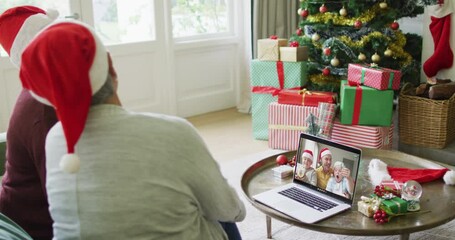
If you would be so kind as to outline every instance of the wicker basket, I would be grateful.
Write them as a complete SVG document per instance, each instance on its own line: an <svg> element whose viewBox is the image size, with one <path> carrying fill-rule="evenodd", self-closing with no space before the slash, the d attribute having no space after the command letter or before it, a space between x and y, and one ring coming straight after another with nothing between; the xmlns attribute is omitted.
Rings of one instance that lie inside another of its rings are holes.
<svg viewBox="0 0 455 240"><path fill-rule="evenodd" d="M431 148L445 148L451 141L455 139L455 94L448 100L434 100L422 97L412 96L408 93L415 91L411 84L406 84L402 89L399 95L398 109L399 119L399 138L400 142L407 144Z"/></svg>

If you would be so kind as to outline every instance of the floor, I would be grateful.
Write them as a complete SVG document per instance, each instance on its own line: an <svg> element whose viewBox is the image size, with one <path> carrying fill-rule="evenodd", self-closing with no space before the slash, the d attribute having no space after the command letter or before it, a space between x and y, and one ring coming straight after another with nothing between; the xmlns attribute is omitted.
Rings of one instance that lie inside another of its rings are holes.
<svg viewBox="0 0 455 240"><path fill-rule="evenodd" d="M219 162L226 162L238 159L248 155L268 150L268 141L253 140L251 120L251 115L238 112L236 108L232 108L189 118L187 119L196 127L203 138L214 157Z"/></svg>

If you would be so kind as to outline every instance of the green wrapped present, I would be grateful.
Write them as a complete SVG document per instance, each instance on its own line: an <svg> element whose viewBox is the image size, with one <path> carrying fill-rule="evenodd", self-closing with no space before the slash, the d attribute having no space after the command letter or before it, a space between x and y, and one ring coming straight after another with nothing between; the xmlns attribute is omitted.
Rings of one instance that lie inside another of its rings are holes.
<svg viewBox="0 0 455 240"><path fill-rule="evenodd" d="M252 118L253 138L260 140L268 140L268 114L269 104L277 101L277 94L283 89L301 88L307 81L307 62L281 62L252 60L250 75L252 90Z"/></svg>
<svg viewBox="0 0 455 240"><path fill-rule="evenodd" d="M383 204L383 207L387 208L392 212L395 214L404 213L408 212L407 211L407 201L404 200L398 197L394 197L394 198L386 200L383 200L381 204Z"/></svg>
<svg viewBox="0 0 455 240"><path fill-rule="evenodd" d="M393 90L379 90L365 86L350 86L345 79L341 81L340 96L340 121L342 124L359 125L382 126L391 126L392 122L393 106L393 98L394 94Z"/></svg>

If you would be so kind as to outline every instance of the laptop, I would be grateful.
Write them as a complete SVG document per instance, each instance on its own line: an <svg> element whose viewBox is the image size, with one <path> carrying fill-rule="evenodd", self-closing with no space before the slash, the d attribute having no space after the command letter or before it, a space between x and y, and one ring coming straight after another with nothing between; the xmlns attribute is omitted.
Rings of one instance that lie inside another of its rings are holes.
<svg viewBox="0 0 455 240"><path fill-rule="evenodd" d="M352 208L361 157L361 150L357 148L351 147L304 133L300 133L299 144L296 156L296 163L294 167L293 182L252 196L254 200L270 207L286 215L305 223L315 223ZM325 180L315 184L309 179L314 179L315 172L311 172L311 168L306 168L304 164L308 162L301 157L308 157L308 149L313 155L313 159L312 168L316 169L319 156L319 152L326 153L331 153L332 157L331 166L334 171L327 183L325 188L323 187Z"/></svg>

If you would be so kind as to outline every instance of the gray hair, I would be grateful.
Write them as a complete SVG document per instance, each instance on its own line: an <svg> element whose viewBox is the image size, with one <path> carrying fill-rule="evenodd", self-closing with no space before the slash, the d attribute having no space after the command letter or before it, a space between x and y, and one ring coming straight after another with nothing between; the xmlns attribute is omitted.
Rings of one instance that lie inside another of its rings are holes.
<svg viewBox="0 0 455 240"><path fill-rule="evenodd" d="M92 96L91 105L98 105L103 103L110 97L114 94L113 79L111 75L112 74L108 74L107 78L103 86Z"/></svg>
<svg viewBox="0 0 455 240"><path fill-rule="evenodd" d="M333 169L337 168L340 168L341 169L345 167L344 163L340 161L338 161L334 163L333 168Z"/></svg>

